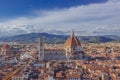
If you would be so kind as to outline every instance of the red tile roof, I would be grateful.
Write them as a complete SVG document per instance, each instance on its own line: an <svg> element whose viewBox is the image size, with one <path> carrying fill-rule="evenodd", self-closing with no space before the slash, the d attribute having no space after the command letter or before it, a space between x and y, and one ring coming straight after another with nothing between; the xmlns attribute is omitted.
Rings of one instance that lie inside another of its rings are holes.
<svg viewBox="0 0 120 80"><path fill-rule="evenodd" d="M4 44L3 47L3 49L9 49L11 47L7 44Z"/></svg>
<svg viewBox="0 0 120 80"><path fill-rule="evenodd" d="M74 31L71 36L66 40L68 41L66 41L64 46L66 47L69 46L73 47L77 46L81 46L81 44L79 40L74 34Z"/></svg>

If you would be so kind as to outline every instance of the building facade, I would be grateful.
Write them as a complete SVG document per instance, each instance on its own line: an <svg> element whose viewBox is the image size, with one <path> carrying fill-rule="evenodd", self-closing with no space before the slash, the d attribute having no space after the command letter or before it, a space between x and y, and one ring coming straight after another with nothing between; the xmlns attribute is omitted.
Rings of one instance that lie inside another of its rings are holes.
<svg viewBox="0 0 120 80"><path fill-rule="evenodd" d="M82 55L83 55L82 51L82 47L80 42L78 38L75 36L74 31L71 35L66 41L64 45L64 48L62 49L44 49L44 41L43 37L40 38L39 43L39 55L38 53L39 57L38 55L40 61L41 60L77 60L82 59Z"/></svg>
<svg viewBox="0 0 120 80"><path fill-rule="evenodd" d="M38 45L39 50L38 48L39 52L38 56L39 60L44 60L45 59L44 56L44 52L45 54L44 49L44 40L42 36L41 36L39 40L39 47Z"/></svg>

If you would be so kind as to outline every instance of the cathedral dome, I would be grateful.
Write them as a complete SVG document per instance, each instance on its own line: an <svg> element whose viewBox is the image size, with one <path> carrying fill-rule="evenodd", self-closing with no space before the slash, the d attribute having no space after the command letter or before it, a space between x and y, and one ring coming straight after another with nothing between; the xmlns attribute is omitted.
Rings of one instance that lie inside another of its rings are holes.
<svg viewBox="0 0 120 80"><path fill-rule="evenodd" d="M81 46L81 44L79 40L74 34L74 31L71 36L66 40L64 47L72 47Z"/></svg>

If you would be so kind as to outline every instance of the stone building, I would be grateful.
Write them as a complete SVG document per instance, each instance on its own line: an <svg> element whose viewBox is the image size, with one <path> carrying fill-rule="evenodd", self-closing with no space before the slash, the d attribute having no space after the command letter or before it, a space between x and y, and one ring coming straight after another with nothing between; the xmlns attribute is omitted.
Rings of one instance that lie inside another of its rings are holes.
<svg viewBox="0 0 120 80"><path fill-rule="evenodd" d="M7 55L5 54L9 53L10 49L10 46L8 44L4 44L1 51L1 55Z"/></svg>
<svg viewBox="0 0 120 80"><path fill-rule="evenodd" d="M64 48L62 49L44 49L44 40L42 36L39 41L39 47L38 45L39 51L39 55L38 53L39 60L77 60L82 59L82 55L83 55L82 51L82 47L80 42L78 38L75 36L74 31L66 41L64 45Z"/></svg>

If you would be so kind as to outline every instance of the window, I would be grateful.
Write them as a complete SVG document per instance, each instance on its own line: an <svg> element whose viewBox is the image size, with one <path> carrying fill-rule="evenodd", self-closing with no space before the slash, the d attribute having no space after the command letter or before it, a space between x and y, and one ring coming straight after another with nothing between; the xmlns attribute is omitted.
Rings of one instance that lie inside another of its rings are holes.
<svg viewBox="0 0 120 80"><path fill-rule="evenodd" d="M75 51L75 48L73 48L73 51Z"/></svg>

